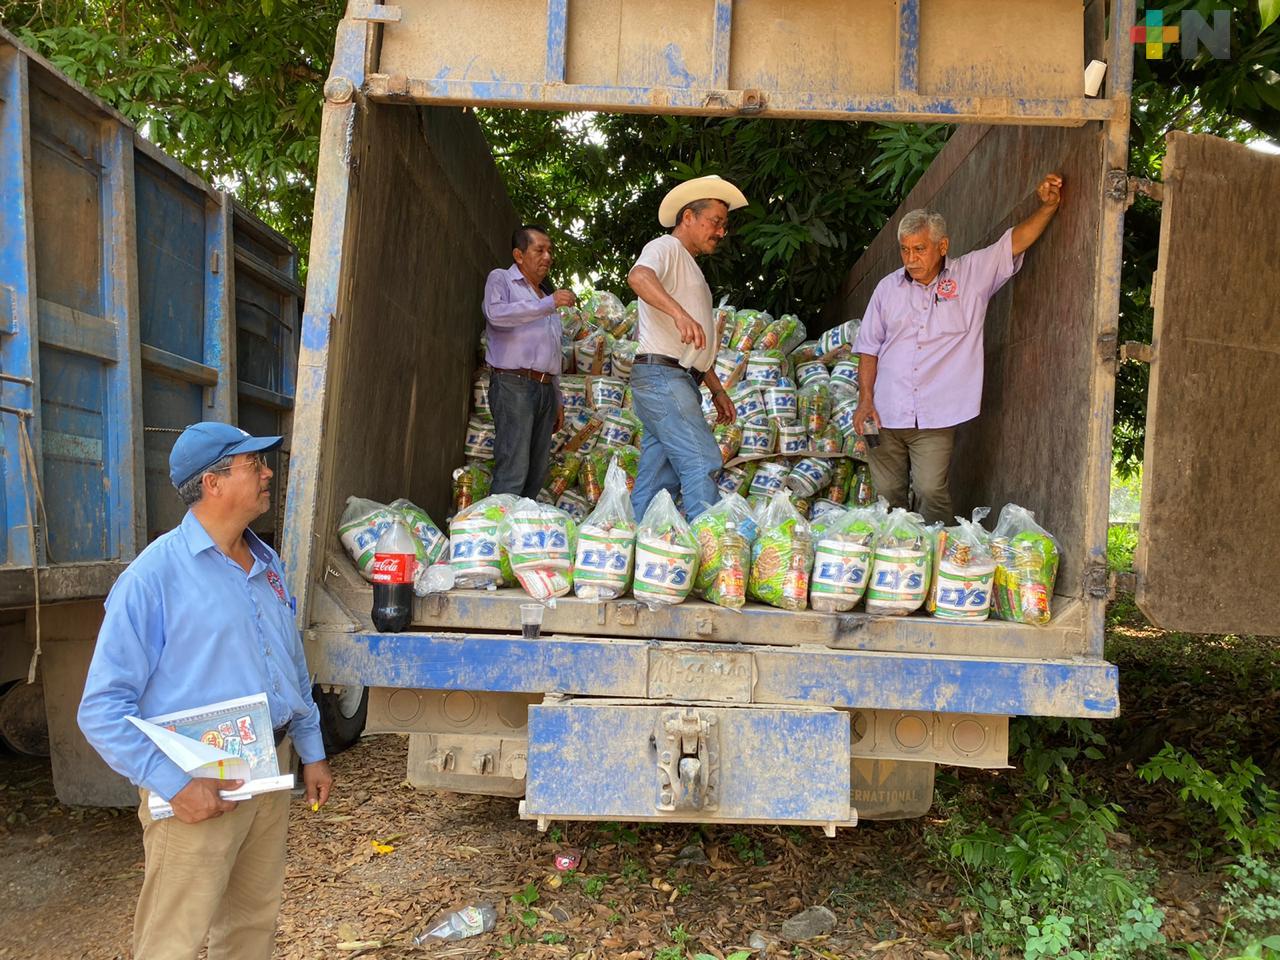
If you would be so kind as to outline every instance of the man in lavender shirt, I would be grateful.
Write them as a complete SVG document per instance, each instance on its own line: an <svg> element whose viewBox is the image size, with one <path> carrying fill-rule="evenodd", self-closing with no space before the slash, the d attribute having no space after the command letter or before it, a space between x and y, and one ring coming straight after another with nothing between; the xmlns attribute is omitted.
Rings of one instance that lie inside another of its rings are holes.
<svg viewBox="0 0 1280 960"><path fill-rule="evenodd" d="M1003 233L993 245L947 260L949 241L943 216L920 208L904 215L897 228L903 269L881 279L870 298L854 348L860 355L860 393L854 429L865 435L869 420L879 428L881 442L869 451L870 476L875 490L895 507L908 507L910 486L926 522L952 521L949 473L956 426L979 415L983 377L983 332L986 308L991 298L1022 266L1022 255L1040 236L1059 208L1063 180L1058 174L1048 174L1036 188L1040 206L1030 217Z"/></svg>
<svg viewBox="0 0 1280 960"><path fill-rule="evenodd" d="M552 262L552 241L544 227L524 224L513 233L513 266L491 271L487 279L483 301L487 338L486 360L491 370L489 400L495 424L495 459L492 492L535 498L540 491L547 469L552 435L563 424L563 404L559 389L561 366L561 321L557 308L576 304L575 294L565 289L552 290L546 279Z"/></svg>

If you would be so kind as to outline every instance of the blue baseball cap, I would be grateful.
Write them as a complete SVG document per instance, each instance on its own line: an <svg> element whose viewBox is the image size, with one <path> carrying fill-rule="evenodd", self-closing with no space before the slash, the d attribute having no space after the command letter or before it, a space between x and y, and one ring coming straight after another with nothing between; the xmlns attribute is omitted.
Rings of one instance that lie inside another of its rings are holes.
<svg viewBox="0 0 1280 960"><path fill-rule="evenodd" d="M199 475L213 464L227 456L271 450L281 446L284 437L255 437L240 429L227 423L208 421L188 426L180 435L174 444L169 459L171 481L176 489Z"/></svg>

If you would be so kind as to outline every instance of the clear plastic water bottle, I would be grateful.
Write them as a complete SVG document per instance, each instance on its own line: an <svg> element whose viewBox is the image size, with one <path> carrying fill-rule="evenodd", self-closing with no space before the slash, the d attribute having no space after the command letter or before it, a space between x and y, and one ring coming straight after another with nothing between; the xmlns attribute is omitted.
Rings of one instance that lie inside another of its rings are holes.
<svg viewBox="0 0 1280 960"><path fill-rule="evenodd" d="M492 930L496 921L496 908L488 902L465 907L446 916L430 928L414 936L413 943L418 946L434 941L451 941L472 937Z"/></svg>
<svg viewBox="0 0 1280 960"><path fill-rule="evenodd" d="M380 632L402 632L411 620L416 568L416 541L406 522L398 516L377 540L371 573L373 588L373 603L371 617L375 628Z"/></svg>

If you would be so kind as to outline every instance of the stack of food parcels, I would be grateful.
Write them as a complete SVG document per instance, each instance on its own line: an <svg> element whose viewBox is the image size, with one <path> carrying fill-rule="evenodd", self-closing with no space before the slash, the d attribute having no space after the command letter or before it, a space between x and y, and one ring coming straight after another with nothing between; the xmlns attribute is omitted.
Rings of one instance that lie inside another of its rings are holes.
<svg viewBox="0 0 1280 960"><path fill-rule="evenodd" d="M736 610L751 600L783 609L843 613L862 605L870 614L903 615L923 610L940 619L971 621L993 617L1026 623L1047 624L1059 558L1058 544L1023 507L1008 504L990 534L982 526L986 508L952 526L926 526L920 516L877 500L867 471L865 442L852 429L858 394L857 321L850 321L809 341L798 317L720 306L715 317L720 335L716 369L736 408L737 422L712 428L726 464L719 479L720 501L689 523L666 491L655 497L642 518L633 516L630 497L639 466L642 426L631 408L629 379L636 352L634 303L626 307L612 294L594 292L563 312L563 427L555 434L547 480L536 501L491 493L494 436L486 370L477 375L465 444L466 462L453 473L453 513L446 537L424 512L403 499L386 506L352 497L338 527L341 541L366 580L377 539L397 514L408 521L419 541L417 591L515 586L544 603L572 593L583 599L610 600L630 594L653 610L694 596ZM716 411L704 387L704 410L713 425ZM431 568L449 575L428 577Z"/></svg>

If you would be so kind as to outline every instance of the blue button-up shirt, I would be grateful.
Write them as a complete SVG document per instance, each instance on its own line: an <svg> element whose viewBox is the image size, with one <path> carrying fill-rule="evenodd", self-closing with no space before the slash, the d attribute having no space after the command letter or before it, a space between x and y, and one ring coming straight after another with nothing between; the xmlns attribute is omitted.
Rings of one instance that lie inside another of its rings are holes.
<svg viewBox="0 0 1280 960"><path fill-rule="evenodd" d="M506 269L495 269L488 275L484 295L483 308L487 323L487 364L500 369L531 369L558 376L562 368L561 338L562 326L552 295L544 295L530 284L516 264Z"/></svg>
<svg viewBox="0 0 1280 960"><path fill-rule="evenodd" d="M78 716L79 725L89 742L115 771L169 800L191 779L125 717L132 715L144 718L266 692L273 728L287 727L303 764L324 759L318 711L311 695L311 683L279 556L248 529L243 534L254 559L249 573L217 547L194 514L188 512L179 526L156 539L123 572L109 593Z"/></svg>

